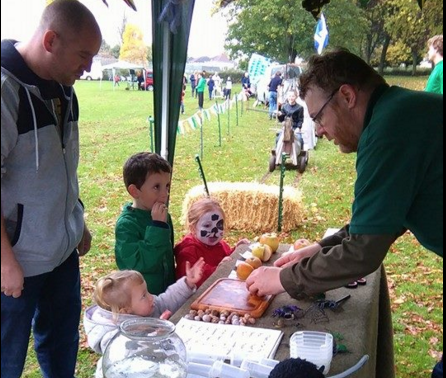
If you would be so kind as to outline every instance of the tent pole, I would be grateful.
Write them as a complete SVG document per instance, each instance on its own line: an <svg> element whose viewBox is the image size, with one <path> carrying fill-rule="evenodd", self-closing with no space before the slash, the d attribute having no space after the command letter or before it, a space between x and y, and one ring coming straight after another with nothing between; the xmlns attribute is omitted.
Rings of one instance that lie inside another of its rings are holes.
<svg viewBox="0 0 446 378"><path fill-rule="evenodd" d="M171 36L168 23L164 21L163 26L163 55L162 86L163 90L162 97L162 120L161 125L162 129L161 142L161 156L167 160L169 156L168 145L168 123L169 101L169 89L170 91L169 82L169 77L170 69L169 71L171 57L170 54L170 40Z"/></svg>

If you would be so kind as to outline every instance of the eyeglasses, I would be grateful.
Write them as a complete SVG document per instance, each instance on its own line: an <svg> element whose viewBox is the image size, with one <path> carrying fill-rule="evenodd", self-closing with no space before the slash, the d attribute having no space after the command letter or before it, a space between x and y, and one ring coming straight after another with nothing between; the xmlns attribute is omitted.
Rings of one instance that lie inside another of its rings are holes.
<svg viewBox="0 0 446 378"><path fill-rule="evenodd" d="M336 90L332 92L328 99L323 105L314 117L312 117L313 122L314 122L318 125L320 125L321 120L323 113L323 112L326 107L331 101L339 90L341 88L337 88Z"/></svg>

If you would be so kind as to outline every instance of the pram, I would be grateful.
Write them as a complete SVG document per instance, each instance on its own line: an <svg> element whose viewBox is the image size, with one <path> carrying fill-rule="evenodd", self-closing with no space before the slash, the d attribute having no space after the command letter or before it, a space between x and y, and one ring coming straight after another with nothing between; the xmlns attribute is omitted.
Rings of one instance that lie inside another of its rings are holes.
<svg viewBox="0 0 446 378"><path fill-rule="evenodd" d="M280 166L282 161L282 154L287 154L287 161L286 165L289 167L297 168L300 174L304 172L308 163L309 154L304 148L304 142L301 128L293 129L293 121L291 117L286 117L283 123L282 131L278 135L275 149L272 150L269 162L269 172L273 172L277 166Z"/></svg>

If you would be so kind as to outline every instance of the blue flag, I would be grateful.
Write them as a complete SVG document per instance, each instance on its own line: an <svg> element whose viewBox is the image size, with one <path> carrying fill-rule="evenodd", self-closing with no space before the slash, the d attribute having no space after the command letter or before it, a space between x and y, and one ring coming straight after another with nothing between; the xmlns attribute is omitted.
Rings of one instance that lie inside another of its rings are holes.
<svg viewBox="0 0 446 378"><path fill-rule="evenodd" d="M319 55L322 54L323 49L328 45L329 40L329 36L325 18L323 14L321 12L321 16L317 24L315 33L314 37L315 43L315 48Z"/></svg>

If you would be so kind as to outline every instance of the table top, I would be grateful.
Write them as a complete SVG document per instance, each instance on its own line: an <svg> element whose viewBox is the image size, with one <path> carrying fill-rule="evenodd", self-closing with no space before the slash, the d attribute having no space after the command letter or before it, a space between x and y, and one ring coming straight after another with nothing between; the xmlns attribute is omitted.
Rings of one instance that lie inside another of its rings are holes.
<svg viewBox="0 0 446 378"><path fill-rule="evenodd" d="M347 346L348 353L339 354L333 357L329 376L341 373L356 364L366 353L371 358L360 371L350 376L350 378L394 378L393 355L393 335L390 310L390 304L384 267L382 267L367 277L367 284L354 289L340 288L326 293L326 299L336 301L349 295L351 296L336 310L325 309L323 314L314 307L315 300L307 300L299 301L292 298L286 293L276 296L263 316L257 320L255 327L277 329L277 318L273 317L274 310L283 306L294 305L304 310L312 308L302 319L285 321L285 327L280 329L285 333L275 357L276 360L284 360L290 357L289 339L294 332L306 330L334 333L337 343ZM246 252L248 246L241 246L232 254L234 261L221 264L216 271L179 310L170 319L173 323L177 323L184 316L189 313L191 304L208 288L218 279L229 276L240 254ZM290 245L281 245L278 251L265 266L271 265L284 252L289 250Z"/></svg>

